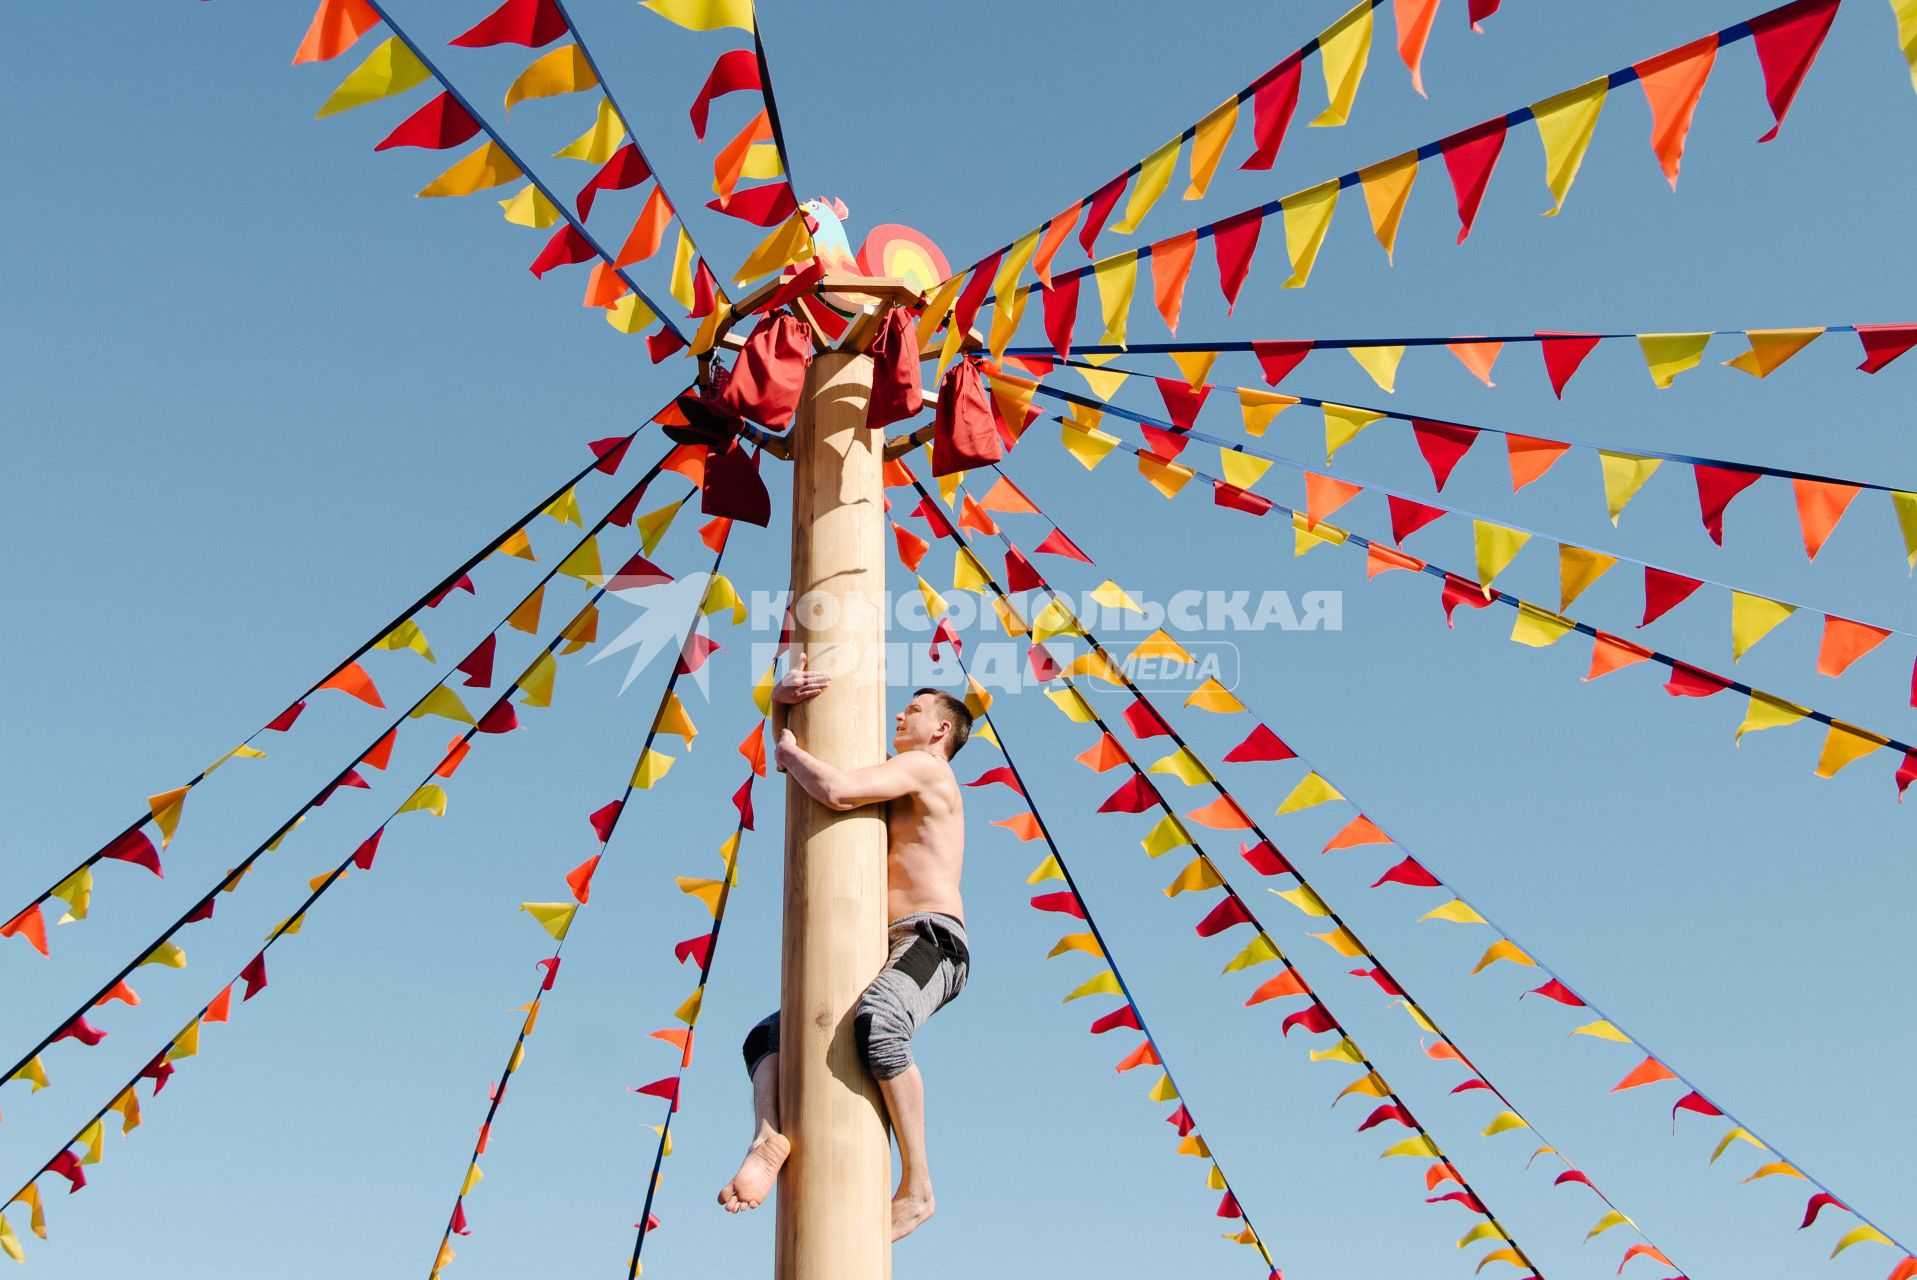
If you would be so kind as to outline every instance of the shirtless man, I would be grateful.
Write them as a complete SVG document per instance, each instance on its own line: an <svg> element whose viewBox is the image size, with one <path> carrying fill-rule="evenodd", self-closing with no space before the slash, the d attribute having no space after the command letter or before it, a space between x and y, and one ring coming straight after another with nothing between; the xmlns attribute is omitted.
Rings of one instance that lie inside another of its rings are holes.
<svg viewBox="0 0 1917 1280"><path fill-rule="evenodd" d="M935 1203L924 1150L924 1086L908 1046L917 1027L964 988L970 968L959 888L964 836L961 795L949 761L966 742L973 718L962 702L940 691L920 688L895 719L894 755L879 765L846 772L807 753L783 724L784 708L819 696L831 678L808 670L804 655L773 689L778 765L819 802L837 811L884 803L888 827L888 955L884 967L858 1002L853 1025L862 1055L884 1098L900 1153L901 1177L892 1205L891 1240L897 1241L932 1217ZM717 1199L730 1213L755 1208L768 1197L791 1147L778 1125L778 1016L776 1012L751 1029L743 1048L752 1083L756 1130L746 1158Z"/></svg>

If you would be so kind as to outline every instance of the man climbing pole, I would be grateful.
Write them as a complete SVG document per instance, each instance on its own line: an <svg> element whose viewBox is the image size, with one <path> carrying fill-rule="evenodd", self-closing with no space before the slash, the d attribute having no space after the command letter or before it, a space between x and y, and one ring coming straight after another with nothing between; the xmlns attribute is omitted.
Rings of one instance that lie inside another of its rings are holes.
<svg viewBox="0 0 1917 1280"><path fill-rule="evenodd" d="M960 888L964 838L962 799L949 761L968 739L973 718L963 702L941 691L920 688L894 719L893 755L882 763L848 772L809 754L784 725L784 708L816 698L831 681L825 673L811 672L803 654L773 690L778 765L820 803L839 812L882 803L887 822L887 959L856 1005L853 1030L864 1062L879 1085L899 1149L902 1174L891 1207L891 1240L898 1240L933 1216L934 1198L925 1152L923 1080L910 1052L910 1038L924 1021L964 990L970 968ZM755 1208L768 1196L792 1147L780 1129L778 1098L779 1015L774 1013L752 1028L743 1047L753 1090L755 1131L747 1156L717 1199L730 1213Z"/></svg>

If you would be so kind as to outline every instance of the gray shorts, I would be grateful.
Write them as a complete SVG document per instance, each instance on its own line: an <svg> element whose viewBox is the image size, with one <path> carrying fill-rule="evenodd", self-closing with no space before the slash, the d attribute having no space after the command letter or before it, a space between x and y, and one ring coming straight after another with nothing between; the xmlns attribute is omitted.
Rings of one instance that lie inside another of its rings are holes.
<svg viewBox="0 0 1917 1280"><path fill-rule="evenodd" d="M862 995L855 1009L854 1030L861 1055L875 1078L882 1081L896 1077L911 1067L910 1039L921 1024L965 989L969 973L969 950L963 922L943 913L916 913L893 921L888 927L888 955L884 967ZM742 1048L749 1074L779 1046L779 1014L775 1012L751 1028Z"/></svg>

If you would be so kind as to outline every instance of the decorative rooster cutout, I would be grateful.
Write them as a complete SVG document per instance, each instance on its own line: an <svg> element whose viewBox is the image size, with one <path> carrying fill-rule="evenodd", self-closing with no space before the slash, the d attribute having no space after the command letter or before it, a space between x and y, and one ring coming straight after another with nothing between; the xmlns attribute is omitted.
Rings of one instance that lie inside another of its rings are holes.
<svg viewBox="0 0 1917 1280"><path fill-rule="evenodd" d="M849 212L846 205L837 198L820 197L802 202L799 206L814 240L817 256L827 271L902 279L910 288L929 292L949 275L949 266L943 254L930 239L914 229L898 224L883 224L872 228L855 254L851 246L845 224Z"/></svg>

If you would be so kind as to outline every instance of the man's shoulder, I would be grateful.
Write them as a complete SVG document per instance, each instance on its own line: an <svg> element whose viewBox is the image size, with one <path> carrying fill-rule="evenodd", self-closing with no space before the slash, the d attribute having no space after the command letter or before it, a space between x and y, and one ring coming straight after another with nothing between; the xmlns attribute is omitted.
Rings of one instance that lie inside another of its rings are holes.
<svg viewBox="0 0 1917 1280"><path fill-rule="evenodd" d="M901 753L893 758L929 786L948 780L956 786L956 775L949 761L942 755L922 749L913 749Z"/></svg>

